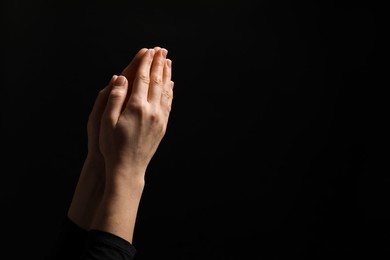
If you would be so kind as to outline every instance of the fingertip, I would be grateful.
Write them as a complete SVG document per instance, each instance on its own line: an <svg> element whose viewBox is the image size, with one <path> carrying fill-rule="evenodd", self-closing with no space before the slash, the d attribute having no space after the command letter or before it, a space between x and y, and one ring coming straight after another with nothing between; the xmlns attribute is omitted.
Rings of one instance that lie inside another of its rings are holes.
<svg viewBox="0 0 390 260"><path fill-rule="evenodd" d="M140 53L144 53L149 49L144 47L140 49L139 52Z"/></svg>
<svg viewBox="0 0 390 260"><path fill-rule="evenodd" d="M170 68L172 67L172 60L167 58L166 61L167 66Z"/></svg>
<svg viewBox="0 0 390 260"><path fill-rule="evenodd" d="M114 76L113 74L109 82L111 84L115 82L118 76L119 75L114 74Z"/></svg>
<svg viewBox="0 0 390 260"><path fill-rule="evenodd" d="M125 86L125 85L127 82L127 78L125 76L121 75L120 75L118 76L117 76L114 82L114 85L117 86Z"/></svg>
<svg viewBox="0 0 390 260"><path fill-rule="evenodd" d="M166 59L168 52L168 50L164 48L161 48L161 53L162 57Z"/></svg>

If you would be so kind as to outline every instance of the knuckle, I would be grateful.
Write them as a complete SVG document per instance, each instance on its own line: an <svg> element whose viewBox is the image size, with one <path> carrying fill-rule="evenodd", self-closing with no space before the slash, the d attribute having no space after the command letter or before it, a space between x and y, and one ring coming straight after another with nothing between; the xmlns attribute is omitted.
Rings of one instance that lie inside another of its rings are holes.
<svg viewBox="0 0 390 260"><path fill-rule="evenodd" d="M129 100L127 104L127 109L131 114L135 115L140 118L145 118L145 115L147 115L147 104L141 99L137 98L133 98Z"/></svg>
<svg viewBox="0 0 390 260"><path fill-rule="evenodd" d="M148 75L141 73L140 72L137 76L140 81L146 84L149 84L150 83L150 79Z"/></svg>
<svg viewBox="0 0 390 260"><path fill-rule="evenodd" d="M110 97L113 99L119 99L123 98L124 94L125 96L125 91L123 89L113 88L110 94Z"/></svg>
<svg viewBox="0 0 390 260"><path fill-rule="evenodd" d="M165 64L165 59L160 59L156 60L157 65L156 63L156 65L160 67L163 67Z"/></svg>
<svg viewBox="0 0 390 260"><path fill-rule="evenodd" d="M149 119L157 133L159 133L161 134L165 132L165 121L163 118L163 114L158 111L154 111L149 114Z"/></svg>
<svg viewBox="0 0 390 260"><path fill-rule="evenodd" d="M152 78L152 83L155 85L162 86L163 82L161 77L157 76Z"/></svg>
<svg viewBox="0 0 390 260"><path fill-rule="evenodd" d="M133 97L130 99L129 100L127 106L132 109L137 110L144 110L145 103L141 98Z"/></svg>

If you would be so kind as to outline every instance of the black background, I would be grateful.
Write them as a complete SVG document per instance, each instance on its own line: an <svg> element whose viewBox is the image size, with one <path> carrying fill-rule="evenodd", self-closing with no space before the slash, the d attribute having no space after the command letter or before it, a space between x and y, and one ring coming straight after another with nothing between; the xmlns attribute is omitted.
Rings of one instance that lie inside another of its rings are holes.
<svg viewBox="0 0 390 260"><path fill-rule="evenodd" d="M108 81L112 75L120 72L140 48L159 46L167 48L174 67L175 95L167 133L148 169L145 188L139 211L134 240L138 259L351 259L362 256L378 259L388 253L389 234L388 193L389 179L381 167L386 157L380 150L382 146L381 126L387 117L380 117L383 106L379 79L382 53L379 49L381 17L377 13L378 7L365 1L191 1L179 3L168 1L1 1L2 37L1 44L1 118L3 162L1 192L3 236L8 240L5 249L17 253L11 259L41 259L54 239L69 205L86 152L86 121L97 93Z"/></svg>

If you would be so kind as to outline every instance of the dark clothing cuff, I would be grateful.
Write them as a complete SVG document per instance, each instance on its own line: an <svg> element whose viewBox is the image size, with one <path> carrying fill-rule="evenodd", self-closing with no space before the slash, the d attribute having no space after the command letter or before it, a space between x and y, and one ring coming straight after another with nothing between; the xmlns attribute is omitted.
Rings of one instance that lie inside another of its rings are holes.
<svg viewBox="0 0 390 260"><path fill-rule="evenodd" d="M63 222L58 236L51 249L51 250L45 259L48 260L122 260L133 260L136 250L132 244L120 237L108 232L97 230L90 230L88 231L80 227L67 217L66 217Z"/></svg>
<svg viewBox="0 0 390 260"><path fill-rule="evenodd" d="M133 260L136 252L135 248L132 244L120 237L108 232L97 230L89 230L87 241L85 249L81 258L83 260L112 260L120 260Z"/></svg>

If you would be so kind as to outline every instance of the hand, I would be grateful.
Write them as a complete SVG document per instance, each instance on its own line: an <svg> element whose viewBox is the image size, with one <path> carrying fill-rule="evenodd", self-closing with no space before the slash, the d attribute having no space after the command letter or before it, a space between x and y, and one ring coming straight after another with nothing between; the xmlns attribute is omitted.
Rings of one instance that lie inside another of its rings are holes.
<svg viewBox="0 0 390 260"><path fill-rule="evenodd" d="M88 119L87 125L88 147L88 156L92 158L97 162L100 164L105 162L100 150L99 141L101 119L106 106L107 101L113 84L118 76L114 75L104 89L100 91L96 99L93 107ZM122 72L121 75L125 76L131 83L134 79L135 73L139 65L140 59L147 50L145 47L138 51L138 52L127 66ZM158 46L154 49L160 49Z"/></svg>
<svg viewBox="0 0 390 260"><path fill-rule="evenodd" d="M139 60L139 65L125 71L127 76L119 75L111 85L107 102L101 118L99 140L99 147L105 163L106 173L105 190L98 209L92 222L91 228L109 232L132 242L136 216L143 188L146 169L152 157L155 153L166 131L171 108L173 95L172 66L171 61L166 58L167 50L159 48L146 50Z"/></svg>
<svg viewBox="0 0 390 260"><path fill-rule="evenodd" d="M76 224L82 228L88 230L90 227L96 211L101 201L105 187L105 166L104 159L100 150L99 140L101 119L106 106L109 95L113 84L118 76L114 75L105 88L100 91L96 99L93 107L88 119L87 125L88 147L88 153L82 169L68 213L68 217ZM134 57L125 69L120 74L124 76L131 82L133 81L141 58L147 50L146 48L142 48ZM162 48L156 47L154 49L157 51Z"/></svg>
<svg viewBox="0 0 390 260"><path fill-rule="evenodd" d="M100 150L104 158L107 170L114 171L118 174L122 173L129 174L134 174L130 177L142 178L150 161L163 137L165 135L173 97L173 82L171 79L171 61L166 58L167 50L163 48L156 48L145 51L139 61L139 65L137 70L127 70L127 76L135 76L127 78L124 76L120 76L113 82L106 106L102 116L100 130L100 139L99 137Z"/></svg>

